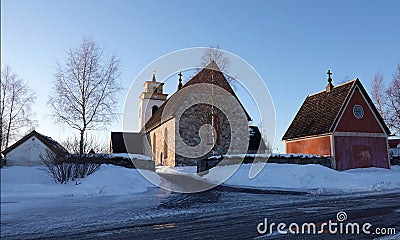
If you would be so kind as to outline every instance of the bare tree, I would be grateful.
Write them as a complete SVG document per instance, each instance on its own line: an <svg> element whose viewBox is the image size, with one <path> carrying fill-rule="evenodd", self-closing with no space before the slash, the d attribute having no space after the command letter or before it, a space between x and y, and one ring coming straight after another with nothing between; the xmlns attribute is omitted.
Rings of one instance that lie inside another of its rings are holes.
<svg viewBox="0 0 400 240"><path fill-rule="evenodd" d="M13 72L10 66L6 65L2 70L1 77L0 104L0 152L9 146L9 143L17 137L22 129L26 127L31 127L34 122L32 119L32 112L31 108L36 98L34 94L27 84Z"/></svg>
<svg viewBox="0 0 400 240"><path fill-rule="evenodd" d="M221 49L220 51L220 47L217 45L216 47L212 47L206 48L202 57L201 58L201 63L202 67L204 67L212 61L215 61L221 71L226 71L229 66L230 62L230 59L224 55L224 53Z"/></svg>
<svg viewBox="0 0 400 240"><path fill-rule="evenodd" d="M103 154L109 152L109 147L107 142L105 141L101 141L100 139L93 136L87 136L85 133L84 148L84 153L88 153L93 150L94 152L99 154L99 153ZM68 138L64 141L62 142L62 146L63 146L67 149L69 153L73 154L77 154L80 153L80 138L75 136L74 137Z"/></svg>
<svg viewBox="0 0 400 240"><path fill-rule="evenodd" d="M269 139L268 140L268 135L266 130L264 126L266 124L262 121L258 124L257 128L258 126L261 136L259 148L259 151L260 149L262 154L264 149L264 153L268 154L272 154L274 149ZM279 150L278 148L277 150Z"/></svg>
<svg viewBox="0 0 400 240"><path fill-rule="evenodd" d="M204 67L208 65L211 61L214 61L218 66L221 71L224 75L231 87L236 90L237 86L235 85L237 84L236 79L239 76L232 76L227 74L229 66L231 61L230 60L224 53L220 48L218 44L216 47L211 46L205 49L203 54L201 58L201 66Z"/></svg>
<svg viewBox="0 0 400 240"><path fill-rule="evenodd" d="M393 74L393 79L386 91L387 101L386 105L387 105L386 123L387 123L389 127L397 133L400 133L400 64L398 64L397 69L394 75Z"/></svg>
<svg viewBox="0 0 400 240"><path fill-rule="evenodd" d="M43 169L51 176L52 176L55 181L64 184L62 183L67 183L73 176L75 171L74 170L74 164L70 163L67 161L68 157L68 154L64 152L60 151L54 152L50 151L46 151L46 154L42 155L40 155L40 157L43 163L43 164L47 167Z"/></svg>
<svg viewBox="0 0 400 240"><path fill-rule="evenodd" d="M83 178L93 173L99 169L101 165L100 160L101 162L101 157L96 156L89 158L84 159L81 154L76 155L72 153L72 155L67 152L63 151L46 151L46 154L40 156L41 159L46 168L43 169L51 175L56 182L62 183L66 183L69 181L73 181L78 179Z"/></svg>
<svg viewBox="0 0 400 240"><path fill-rule="evenodd" d="M384 117L384 103L385 99L384 96L385 92L384 79L382 74L378 72L378 73L375 74L372 84L372 99L379 112L382 117L383 119Z"/></svg>
<svg viewBox="0 0 400 240"><path fill-rule="evenodd" d="M103 53L103 49L92 39L84 38L79 47L67 50L67 58L65 64L59 64L55 74L54 89L54 93L50 98L49 103L52 108L54 113L54 117L57 122L65 123L74 129L79 131L80 137L79 150L80 154L84 154L85 138L85 132L90 130L101 129L117 117L115 110L115 106L117 102L116 95L122 88L119 79L119 61L114 54L110 58L106 58Z"/></svg>

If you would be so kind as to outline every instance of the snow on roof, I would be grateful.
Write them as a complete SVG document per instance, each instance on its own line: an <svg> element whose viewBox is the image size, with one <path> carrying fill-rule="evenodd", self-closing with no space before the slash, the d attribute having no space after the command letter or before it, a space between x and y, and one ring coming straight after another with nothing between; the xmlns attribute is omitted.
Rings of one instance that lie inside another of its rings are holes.
<svg viewBox="0 0 400 240"><path fill-rule="evenodd" d="M53 147L62 151L66 151L67 153L67 150L58 142L50 137L37 132L35 132L39 135L49 144L53 146Z"/></svg>

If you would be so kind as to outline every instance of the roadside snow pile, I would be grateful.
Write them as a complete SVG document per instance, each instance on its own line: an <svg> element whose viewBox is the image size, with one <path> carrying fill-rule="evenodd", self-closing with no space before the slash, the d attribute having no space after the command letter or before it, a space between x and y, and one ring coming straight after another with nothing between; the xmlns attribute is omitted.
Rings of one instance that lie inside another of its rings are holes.
<svg viewBox="0 0 400 240"><path fill-rule="evenodd" d="M42 167L21 167L17 166L1 168L1 197L18 196L77 196L116 195L127 195L139 192L145 192L149 187L156 187L143 177L137 169L131 169L110 165L102 165L98 171L84 178L77 181L78 185L74 182L69 182L66 184L55 183L52 177L45 172ZM141 170L153 183L160 184L161 180L156 173L145 170Z"/></svg>
<svg viewBox="0 0 400 240"><path fill-rule="evenodd" d="M337 171L318 165L311 164L307 165L285 164L278 164L268 163L256 177L251 179L249 177L249 172L252 164L242 164L239 168L229 179L224 182L225 185L248 188L276 189L318 193L341 192L368 192L386 190L400 189L400 166L394 166L390 169L373 168L355 169L344 171ZM202 177L213 182L221 182L221 176L228 176L238 165L230 165L228 166L220 166L210 169L208 174Z"/></svg>
<svg viewBox="0 0 400 240"><path fill-rule="evenodd" d="M123 153L114 153L112 154L106 154L108 158L120 158L133 159L144 160L151 161L152 159L151 157L139 154Z"/></svg>
<svg viewBox="0 0 400 240"><path fill-rule="evenodd" d="M114 153L110 154L87 154L87 156L101 158L106 158L110 159L115 158L122 158L132 160L130 159L137 160L143 160L150 161L152 160L151 157L144 155L139 154L123 153Z"/></svg>
<svg viewBox="0 0 400 240"><path fill-rule="evenodd" d="M192 175L197 173L197 167L195 166L188 166L178 167L160 166L156 166L156 172L160 173L177 174L188 174Z"/></svg>

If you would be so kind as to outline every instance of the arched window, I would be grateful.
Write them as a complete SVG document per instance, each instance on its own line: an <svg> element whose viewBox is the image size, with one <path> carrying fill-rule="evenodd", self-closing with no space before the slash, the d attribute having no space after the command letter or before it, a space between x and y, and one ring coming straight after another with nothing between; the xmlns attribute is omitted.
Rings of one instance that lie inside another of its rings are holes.
<svg viewBox="0 0 400 240"><path fill-rule="evenodd" d="M152 108L152 115L154 115L154 113L158 110L158 106L154 105Z"/></svg>
<svg viewBox="0 0 400 240"><path fill-rule="evenodd" d="M168 131L166 127L164 130L164 158L167 158L168 156Z"/></svg>

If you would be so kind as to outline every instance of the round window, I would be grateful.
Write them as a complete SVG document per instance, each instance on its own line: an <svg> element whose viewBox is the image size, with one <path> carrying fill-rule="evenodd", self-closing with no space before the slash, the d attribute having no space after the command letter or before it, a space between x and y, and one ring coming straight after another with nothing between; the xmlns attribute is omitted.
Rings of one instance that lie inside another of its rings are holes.
<svg viewBox="0 0 400 240"><path fill-rule="evenodd" d="M358 105L355 105L353 109L353 113L356 118L359 119L363 118L364 114L364 110L363 110L362 106Z"/></svg>

